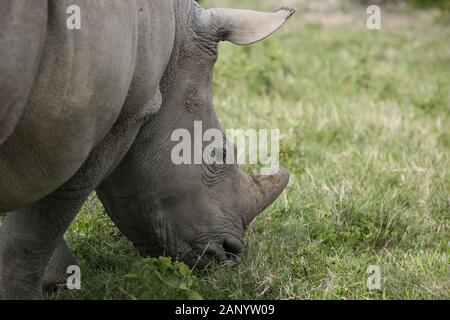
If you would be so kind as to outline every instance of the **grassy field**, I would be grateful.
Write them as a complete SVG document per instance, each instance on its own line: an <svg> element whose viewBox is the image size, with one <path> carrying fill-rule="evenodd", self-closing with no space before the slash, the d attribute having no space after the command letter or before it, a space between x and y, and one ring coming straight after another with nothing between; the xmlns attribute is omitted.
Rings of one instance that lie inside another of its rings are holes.
<svg viewBox="0 0 450 320"><path fill-rule="evenodd" d="M383 30L369 31L365 25L365 8L355 8L347 4L331 11L326 8L309 8L295 1L286 0L299 11L284 29L266 41L246 48L223 43L215 72L214 96L217 113L225 128L278 128L282 131L281 162L291 172L291 181L285 193L253 223L246 235L247 246L241 256L241 266L232 269L218 265L201 274L191 272L186 266L166 259L141 259L126 239L120 236L93 195L67 233L67 238L79 259L82 269L82 291L59 290L47 296L53 299L165 299L172 298L247 299L450 299L449 245L450 201L450 101L449 96L450 56L450 24L432 12L405 9L382 12ZM235 7L272 10L279 6L278 1L205 0L203 6ZM381 273L381 289L369 290L366 284L369 265L379 266Z"/></svg>

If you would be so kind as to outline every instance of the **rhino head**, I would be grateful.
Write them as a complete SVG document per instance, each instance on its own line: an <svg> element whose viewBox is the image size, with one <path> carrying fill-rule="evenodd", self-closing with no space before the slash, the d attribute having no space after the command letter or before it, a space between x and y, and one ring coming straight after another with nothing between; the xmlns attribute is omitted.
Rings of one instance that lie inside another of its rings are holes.
<svg viewBox="0 0 450 320"><path fill-rule="evenodd" d="M250 175L243 172L237 164L189 164L176 165L171 160L171 153L176 143L171 140L173 131L182 128L194 134L194 121L201 121L203 131L213 128L222 130L212 105L212 71L217 58L219 42L227 40L241 45L254 43L268 36L279 28L293 14L293 10L282 9L274 13L267 13L229 9L216 9L204 10L193 1L178 1L176 5L176 38L171 58L161 85L162 103L160 111L146 122L125 159L99 188L97 192L108 213L120 229L133 243L143 256L167 255L181 260L192 266L203 268L213 259L229 262L244 247L243 232L253 219L276 199L288 184L289 174L282 167L276 174L268 176ZM225 149L218 152L226 153Z"/></svg>

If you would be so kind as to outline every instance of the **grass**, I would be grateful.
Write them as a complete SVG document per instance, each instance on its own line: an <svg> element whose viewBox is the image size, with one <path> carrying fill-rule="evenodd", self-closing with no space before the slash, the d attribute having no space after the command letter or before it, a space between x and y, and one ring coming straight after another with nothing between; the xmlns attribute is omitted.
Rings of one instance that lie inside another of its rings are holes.
<svg viewBox="0 0 450 320"><path fill-rule="evenodd" d="M164 259L141 259L126 239L119 235L94 195L86 204L66 235L80 262L82 273L82 291L59 290L47 296L53 299L161 299L169 298L242 299L448 299L450 295L449 251L450 193L450 112L449 86L450 64L450 29L445 19L426 18L428 14L409 9L385 14L383 30L370 31L365 28L364 10L346 6L342 14L353 20L328 19L330 12L315 12L299 5L299 11L283 30L264 42L248 47L237 47L230 44L222 44L215 74L214 94L217 113L225 128L281 128L281 162L291 172L291 181L285 193L253 223L246 235L247 246L241 256L242 264L233 269L215 265L206 273L195 274L181 264ZM273 9L277 8L277 1L206 0L202 5ZM381 271L381 290L369 290L366 284L369 265L378 265Z"/></svg>

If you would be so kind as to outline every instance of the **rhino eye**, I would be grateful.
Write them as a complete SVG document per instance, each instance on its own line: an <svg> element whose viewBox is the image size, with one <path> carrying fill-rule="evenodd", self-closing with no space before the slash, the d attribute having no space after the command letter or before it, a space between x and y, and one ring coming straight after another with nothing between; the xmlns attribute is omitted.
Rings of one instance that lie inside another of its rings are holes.
<svg viewBox="0 0 450 320"><path fill-rule="evenodd" d="M216 159L216 161L212 163L207 163L205 162L201 165L205 180L208 185L212 185L216 184L221 181L222 178L227 175L228 172L232 170L233 165L226 164L226 149L214 149L210 155ZM222 161L219 160L222 159Z"/></svg>
<svg viewBox="0 0 450 320"><path fill-rule="evenodd" d="M206 185L211 186L217 184L222 181L223 178L230 172L233 167L234 166L223 164L224 165L214 164L204 164L200 167L202 167L203 174Z"/></svg>
<svg viewBox="0 0 450 320"><path fill-rule="evenodd" d="M216 148L212 150L210 156L214 159L213 163L209 163L204 160L206 159L203 159L203 164L209 166L213 168L226 164L226 150L223 148Z"/></svg>
<svg viewBox="0 0 450 320"><path fill-rule="evenodd" d="M225 164L226 162L226 157L227 155L226 150L225 148L217 149L219 148L215 149L214 149L212 153L212 157L214 157L218 163L222 163Z"/></svg>

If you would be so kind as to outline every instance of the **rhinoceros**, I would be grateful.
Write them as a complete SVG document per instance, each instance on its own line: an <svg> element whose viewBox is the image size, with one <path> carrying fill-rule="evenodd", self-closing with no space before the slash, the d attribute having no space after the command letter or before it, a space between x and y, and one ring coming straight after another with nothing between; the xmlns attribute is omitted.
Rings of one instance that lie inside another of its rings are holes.
<svg viewBox="0 0 450 320"><path fill-rule="evenodd" d="M202 121L204 130L211 128L222 130L212 105L211 91L212 71L217 58L219 41L230 41L239 45L251 44L265 38L281 27L294 11L284 8L272 13L232 9L202 9L194 0L3 0L0 4L0 212L8 214L0 230L0 299L39 299L43 297L42 288L54 284L65 277L67 266L78 263L62 237L89 195L95 191L113 221L143 256L167 255L183 261L193 267L203 268L213 259L228 261L231 254L238 254L244 246L243 233L253 218L275 200L287 185L289 176L283 167L274 176L247 175L235 164L215 164L175 165L169 158L174 143L170 138L173 131L181 127L192 132L194 121ZM67 8L74 3L81 9L81 29L67 29Z"/></svg>

